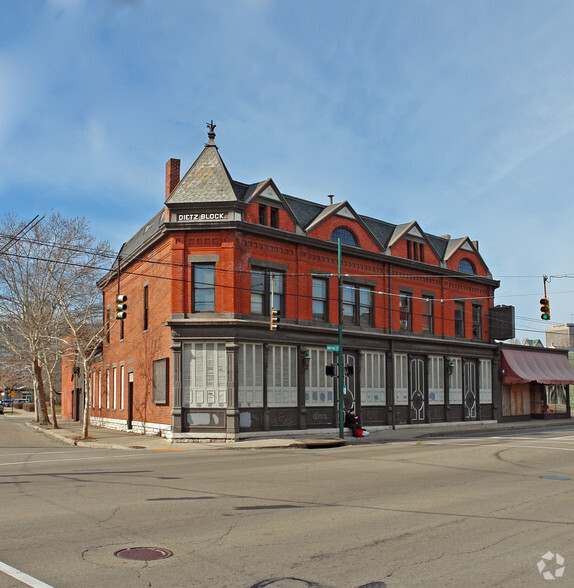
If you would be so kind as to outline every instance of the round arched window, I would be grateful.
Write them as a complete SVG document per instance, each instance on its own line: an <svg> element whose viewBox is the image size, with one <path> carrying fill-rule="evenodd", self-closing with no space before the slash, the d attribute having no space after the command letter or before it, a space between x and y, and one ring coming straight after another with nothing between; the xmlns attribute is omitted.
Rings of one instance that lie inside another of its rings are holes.
<svg viewBox="0 0 574 588"><path fill-rule="evenodd" d="M458 267L458 271L473 274L475 273L475 269L474 265L470 260L466 259L462 259L459 263Z"/></svg>
<svg viewBox="0 0 574 588"><path fill-rule="evenodd" d="M337 242L338 239L340 239L342 243L349 245L357 246L356 238L352 232L346 228L342 227L337 227L333 232L331 236L331 241Z"/></svg>

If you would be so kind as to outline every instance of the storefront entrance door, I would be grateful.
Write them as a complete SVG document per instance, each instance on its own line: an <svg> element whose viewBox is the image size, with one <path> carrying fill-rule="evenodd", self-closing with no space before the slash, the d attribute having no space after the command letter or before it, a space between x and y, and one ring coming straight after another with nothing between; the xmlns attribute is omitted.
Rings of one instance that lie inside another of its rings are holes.
<svg viewBox="0 0 574 588"><path fill-rule="evenodd" d="M409 382L410 415L412 423L416 423L425 422L426 416L426 406L427 402L425 380L425 363L423 359L419 358L411 358L409 364L410 365Z"/></svg>
<svg viewBox="0 0 574 588"><path fill-rule="evenodd" d="M357 404L356 387L356 380L357 376L356 361L355 355L351 354L344 354L344 364L347 369L343 380L345 396L344 397L344 409L346 413L351 408L355 409L355 413L358 414L359 408Z"/></svg>
<svg viewBox="0 0 574 588"><path fill-rule="evenodd" d="M463 386L464 408L464 416L465 420L473 420L477 419L477 375L476 364L471 361L463 361Z"/></svg>

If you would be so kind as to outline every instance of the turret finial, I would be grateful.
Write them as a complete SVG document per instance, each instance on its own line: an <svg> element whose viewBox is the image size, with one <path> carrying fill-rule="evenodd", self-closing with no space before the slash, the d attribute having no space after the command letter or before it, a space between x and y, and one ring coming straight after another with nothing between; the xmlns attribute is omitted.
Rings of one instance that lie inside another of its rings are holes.
<svg viewBox="0 0 574 588"><path fill-rule="evenodd" d="M215 145L214 140L216 135L214 131L214 130L216 126L213 121L212 119L210 123L206 123L208 130L209 128L208 136L209 140L207 144L208 145Z"/></svg>

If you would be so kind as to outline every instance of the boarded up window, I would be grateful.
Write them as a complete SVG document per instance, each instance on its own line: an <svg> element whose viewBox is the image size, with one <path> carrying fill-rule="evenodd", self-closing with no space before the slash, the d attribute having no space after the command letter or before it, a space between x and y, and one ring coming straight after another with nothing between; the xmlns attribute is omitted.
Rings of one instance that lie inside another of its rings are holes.
<svg viewBox="0 0 574 588"><path fill-rule="evenodd" d="M156 404L168 404L168 358L153 361L153 402Z"/></svg>

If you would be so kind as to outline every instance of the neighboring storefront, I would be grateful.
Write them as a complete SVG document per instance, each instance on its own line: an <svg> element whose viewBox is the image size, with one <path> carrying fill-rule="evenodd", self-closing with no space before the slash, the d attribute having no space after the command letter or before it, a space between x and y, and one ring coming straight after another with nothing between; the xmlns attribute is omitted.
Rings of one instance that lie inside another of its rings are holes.
<svg viewBox="0 0 574 588"><path fill-rule="evenodd" d="M567 350L531 348L520 346L503 345L501 349L502 381L502 420L519 420L555 418L571 418L570 402L570 385L574 383L574 369L570 364Z"/></svg>

